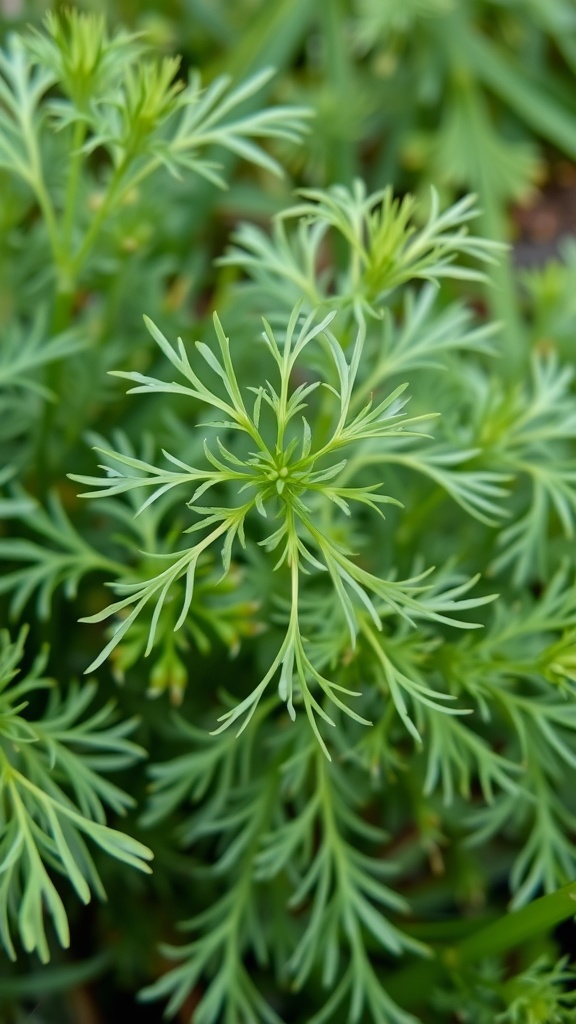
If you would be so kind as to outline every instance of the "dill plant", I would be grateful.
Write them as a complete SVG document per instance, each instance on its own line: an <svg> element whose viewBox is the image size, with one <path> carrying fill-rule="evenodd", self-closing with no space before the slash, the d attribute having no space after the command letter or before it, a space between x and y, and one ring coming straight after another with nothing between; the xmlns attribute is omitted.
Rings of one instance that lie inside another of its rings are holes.
<svg viewBox="0 0 576 1024"><path fill-rule="evenodd" d="M272 224L239 223L214 273L200 251L214 193L196 192L199 177L221 187L237 156L257 167L263 183L280 170L273 147L298 146L310 120L302 107L256 105L271 76L260 71L240 84L180 77L177 60L156 57L143 38L74 11L48 17L44 29L12 37L0 58L0 152L2 237L0 299L7 311L0 360L2 475L0 556L6 619L31 623L3 636L0 663L0 939L8 960L35 952L47 965L38 978L9 965L0 978L0 999L10 1020L29 994L81 981L86 964L61 961L80 920L78 904L112 895L100 920L111 924L113 956L143 997L197 1023L414 1024L466 1014L474 1021L531 1022L574 1019L573 968L557 948L551 932L575 910L575 637L576 401L566 323L571 324L569 263L525 280L532 318L519 337L477 315L470 300L507 259L502 246L473 233L479 207L471 195L444 206L433 189L421 200L351 181L284 195ZM453 5L437 1L394 16L390 5L359 5L358 45L372 45L386 17L400 34L418 17L448 18ZM219 312L200 314L210 287ZM546 344L530 324L547 325ZM158 970L156 942L168 966ZM89 972L110 969L97 958ZM122 788L107 778L121 770ZM187 939L174 941L176 921Z"/></svg>

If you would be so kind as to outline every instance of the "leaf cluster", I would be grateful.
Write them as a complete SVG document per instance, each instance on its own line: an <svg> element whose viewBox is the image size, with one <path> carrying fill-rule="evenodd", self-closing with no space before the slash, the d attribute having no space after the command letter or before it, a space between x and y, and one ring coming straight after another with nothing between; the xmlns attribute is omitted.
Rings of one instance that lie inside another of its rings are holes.
<svg viewBox="0 0 576 1024"><path fill-rule="evenodd" d="M140 842L106 825L106 808L123 815L133 803L132 798L106 779L102 772L121 769L143 755L141 749L125 737L134 729L135 722L113 723L111 705L101 707L86 718L84 713L96 695L94 685L73 689L63 701L53 688L43 716L36 720L25 715L30 693L54 685L42 675L46 657L37 658L29 673L12 686L23 652L24 633L14 644L4 632L0 660L0 753L1 761L0 928L2 943L10 958L17 956L11 933L16 929L26 952L36 951L43 962L49 960L50 950L44 922L45 910L51 916L60 945L69 946L70 934L65 906L51 875L55 871L67 878L81 901L87 904L93 892L103 899L105 892L89 848L91 844L128 865L147 871L152 852Z"/></svg>

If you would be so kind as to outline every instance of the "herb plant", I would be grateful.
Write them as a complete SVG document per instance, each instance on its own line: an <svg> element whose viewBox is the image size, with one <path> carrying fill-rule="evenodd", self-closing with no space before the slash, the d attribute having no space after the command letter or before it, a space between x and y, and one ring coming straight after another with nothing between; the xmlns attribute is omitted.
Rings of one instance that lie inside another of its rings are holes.
<svg viewBox="0 0 576 1024"><path fill-rule="evenodd" d="M243 81L187 75L139 33L107 28L103 17L70 9L8 39L0 57L0 439L4 456L0 479L0 592L5 619L0 661L0 1010L6 1022L72 1019L68 994L97 977L99 1010L114 1020L128 991L150 1012L200 1024L409 1024L463 1020L525 1024L576 1020L569 943L554 929L576 913L576 743L575 436L573 253L546 269L523 275L520 305L503 236L506 202L524 182L513 157L506 191L460 174L447 183L430 153L415 196L349 174L354 147L336 146L338 175L317 170L293 197L280 165L296 166L313 124L310 107L275 102L273 73L246 58ZM450 2L358 5L352 11L355 47L376 54L384 30L409 50L440 53L438 21L468 18ZM559 0L545 26L570 66L575 53L558 28L569 8ZM338 2L322 21L334 68ZM502 279L501 323L492 322L484 302ZM479 53L481 24L471 20L462 37ZM290 63L289 35L277 42L278 64ZM519 4L509 3L498 15L514 24ZM482 201L451 192L475 183ZM225 3L210 24L227 24ZM216 198L231 181L231 200Z"/></svg>

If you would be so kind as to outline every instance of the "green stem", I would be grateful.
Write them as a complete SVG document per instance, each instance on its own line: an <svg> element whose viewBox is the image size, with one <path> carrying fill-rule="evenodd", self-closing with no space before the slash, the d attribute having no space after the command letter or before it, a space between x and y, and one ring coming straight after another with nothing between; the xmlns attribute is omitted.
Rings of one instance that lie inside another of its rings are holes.
<svg viewBox="0 0 576 1024"><path fill-rule="evenodd" d="M77 121L74 126L71 150L70 168L68 178L64 207L61 220L60 240L59 251L54 253L57 270L57 287L52 326L55 333L65 330L69 326L72 314L75 286L75 276L70 267L73 241L73 232L78 190L83 158L82 147L86 133L86 127L83 121Z"/></svg>
<svg viewBox="0 0 576 1024"><path fill-rule="evenodd" d="M124 195L139 185L159 168L163 162L157 157L152 157L137 170L133 170L130 178L126 180L127 172L138 154L127 152L114 171L104 198L70 263L70 276L73 281L78 277L104 223L111 212L113 204L119 202Z"/></svg>
<svg viewBox="0 0 576 1024"><path fill-rule="evenodd" d="M56 264L60 262L60 247L57 220L52 202L42 176L39 165L36 170L37 176L34 181L34 188L37 200L45 222L48 235Z"/></svg>
<svg viewBox="0 0 576 1024"><path fill-rule="evenodd" d="M101 205L96 212L88 229L85 234L81 244L70 262L70 277L73 282L80 273L87 258L109 213L113 203L116 198L131 159L130 155L126 155L114 171L107 190Z"/></svg>
<svg viewBox="0 0 576 1024"><path fill-rule="evenodd" d="M485 957L492 957L509 951L523 945L531 939L550 932L556 925L570 917L576 916L576 882L571 882L554 893L548 894L534 901L528 905L489 924L456 945L444 951L442 958L445 964L450 967L471 963Z"/></svg>
<svg viewBox="0 0 576 1024"><path fill-rule="evenodd" d="M35 194L46 225L48 235L56 264L59 262L60 250L57 220L54 209L44 178L40 149L38 142L38 127L34 124L33 109L24 97L20 96L21 106L20 114L22 131L30 165L30 173L28 180Z"/></svg>
<svg viewBox="0 0 576 1024"><path fill-rule="evenodd" d="M572 882L555 892L544 896L524 907L490 922L456 944L437 950L436 959L415 964L398 971L386 981L386 989L390 997L407 1006L413 1007L425 1004L432 991L440 985L445 974L482 960L505 954L524 945L539 936L546 936L560 923L576 915L576 882Z"/></svg>
<svg viewBox="0 0 576 1024"><path fill-rule="evenodd" d="M44 179L39 149L34 129L31 123L23 118L22 125L26 140L31 169L31 173L28 180L34 192L43 217L55 264L58 265L60 258L60 247L57 220L53 204Z"/></svg>
<svg viewBox="0 0 576 1024"><path fill-rule="evenodd" d="M71 249L74 221L80 176L83 159L82 147L86 136L86 125L80 120L75 123L73 135L71 157L64 211L62 221L62 244L65 251Z"/></svg>

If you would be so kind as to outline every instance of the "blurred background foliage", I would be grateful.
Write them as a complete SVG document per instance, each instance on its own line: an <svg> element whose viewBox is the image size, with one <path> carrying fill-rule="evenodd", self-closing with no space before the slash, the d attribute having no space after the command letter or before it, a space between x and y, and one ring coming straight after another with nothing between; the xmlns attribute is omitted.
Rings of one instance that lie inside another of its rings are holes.
<svg viewBox="0 0 576 1024"><path fill-rule="evenodd" d="M219 153L230 187L224 192L198 176L179 182L165 175L144 185L147 201L127 205L105 226L88 279L80 280L70 308L60 311L59 332L80 324L92 347L75 356L76 338L62 334L45 385L64 397L57 407L47 406L38 391L23 397L15 381L0 427L10 462L20 469L25 487L41 501L58 482L64 517L67 509L88 540L98 535L99 524L75 502L76 488L64 481L64 472L86 470L86 453L76 443L89 430L110 436L118 425L120 385L105 376L111 367L145 368L154 357L133 342L142 339L141 312L161 322L165 333L191 339L205 334L205 311L216 306L222 315L246 300L233 290L239 268L213 269L240 220L262 225L291 202L295 186L349 185L360 175L370 191L391 184L399 194L409 190L420 197L425 216L432 183L445 204L472 190L480 199L479 233L511 244L508 253L490 272L490 285L448 290L447 299L463 293L482 320L492 315L504 324L511 380L524 373L532 352L556 349L566 361L574 363L576 320L576 89L576 4L571 0L255 0L96 0L76 5L80 10L106 12L109 23L141 31L159 53L181 55L183 69L200 68L204 83L228 73L235 83L268 66L277 72L257 100L308 106L313 112L312 130L302 147L278 138L268 144L269 151L289 172L283 179ZM57 958L47 974L35 965L0 968L0 1019L3 1024L101 1024L135 1013L142 1024L160 1020L158 1006L135 1006L133 993L141 984L159 933L170 939L181 895L196 865L172 847L159 826L142 837L155 848L157 869L151 883L104 862L101 873L111 902L102 909L91 906L80 915L70 908L77 965ZM36 333L27 331L28 345L45 336L47 282L39 269L45 239L36 229L27 192L0 170L0 322L10 351L23 351L22 318L36 323ZM76 615L58 594L49 616L38 620L31 631L35 646L67 638L65 676L83 672L87 634L70 629ZM130 671L141 652L124 647L115 666L116 679L128 675L122 701L124 713L142 715L139 743L156 730L155 758L163 761L174 744L169 727L152 721L140 680L131 682ZM222 642L231 649L259 626L243 595L213 594ZM29 25L39 26L46 11L59 7L32 0L0 0L0 37ZM133 438L153 423L157 442L166 444L174 432L168 416L136 402L122 409L122 429ZM477 981L463 996L438 1000L445 1020L468 1000L474 1022L494 1020L494 1006ZM69 575L77 540L52 505L59 532L54 582ZM50 538L50 524L23 494L17 499L31 537ZM472 901L479 888L478 865L466 849L458 868L465 899ZM218 671L219 659L209 652L198 670L199 688ZM423 822L432 859L439 854L433 816ZM88 612L102 603L101 586L84 594ZM133 773L127 786L136 798L145 790L141 774ZM442 882L420 904L451 898ZM103 675L102 693L114 693L116 681ZM141 913L152 885L154 914ZM85 197L89 210L98 211L98 191ZM142 545L160 528L151 516ZM253 355L247 346L240 356L248 374ZM87 985L97 978L99 1012ZM236 336L254 334L249 317ZM164 686L163 665L158 665L156 687ZM303 1020L295 997L292 1019ZM265 589L265 568L255 565ZM114 959L114 983L107 968Z"/></svg>
<svg viewBox="0 0 576 1024"><path fill-rule="evenodd" d="M373 190L387 184L428 197L428 185L432 182L445 202L468 190L478 194L482 213L479 229L490 237L514 241L517 261L531 266L558 254L563 238L576 227L576 102L573 85L576 57L576 8L572 0L405 0L277 0L185 0L162 3L123 0L77 4L80 10L106 11L110 24L124 24L144 33L161 52L182 54L184 68L199 67L206 82L223 72L240 78L268 65L278 72L269 91L276 101L307 104L314 112L314 129L303 148L278 146L278 154L298 184L350 183L359 174ZM225 196L193 183L170 225L180 238L180 258L192 231L197 237L215 205L224 233L238 217L266 218L285 204L290 184L256 178L244 168ZM489 289L489 302L496 317L505 319L510 335L521 331L522 302L529 311L533 287L522 287L519 310L517 285L506 262L495 271L497 287ZM5 34L28 23L38 24L49 5L31 0L3 0L0 29ZM193 260L208 260L221 243L210 220L210 241L203 236L202 254L188 255L170 300L174 302L198 272ZM131 243L137 250L159 225L141 223ZM548 288L557 291L561 283L548 279Z"/></svg>

